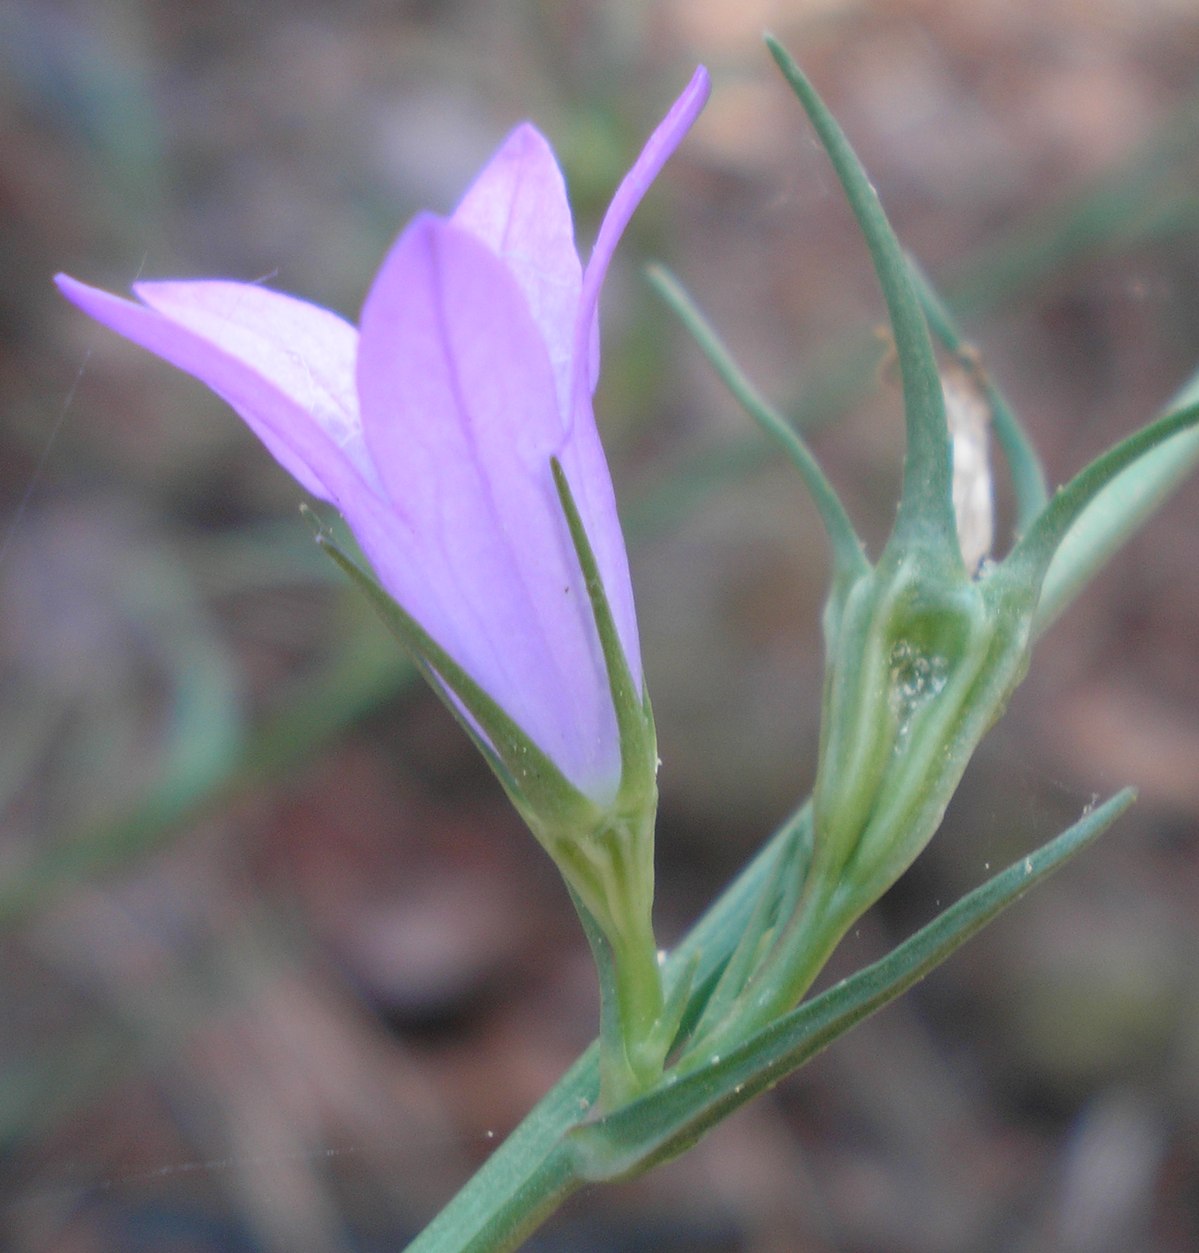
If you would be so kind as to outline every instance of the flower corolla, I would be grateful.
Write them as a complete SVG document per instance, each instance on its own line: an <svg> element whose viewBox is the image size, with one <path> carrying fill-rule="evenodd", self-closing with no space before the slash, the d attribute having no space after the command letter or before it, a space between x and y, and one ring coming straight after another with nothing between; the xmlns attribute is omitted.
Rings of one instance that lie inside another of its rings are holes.
<svg viewBox="0 0 1199 1253"><path fill-rule="evenodd" d="M701 67L652 136L614 195L585 269L580 262L563 177L548 142L530 123L513 130L448 218L422 213L400 234L372 283L356 328L333 312L257 284L222 281L138 282L133 302L60 275L56 281L67 298L98 321L196 377L227 401L304 489L339 509L386 592L544 755L573 789L600 806L611 803L622 783L621 739L610 674L583 571L551 467L557 460L585 532L633 687L643 698L643 678L627 559L591 404L599 370L597 309L601 286L620 235L645 191L694 121L708 94L708 76ZM427 656L424 668L473 721L475 713Z"/></svg>

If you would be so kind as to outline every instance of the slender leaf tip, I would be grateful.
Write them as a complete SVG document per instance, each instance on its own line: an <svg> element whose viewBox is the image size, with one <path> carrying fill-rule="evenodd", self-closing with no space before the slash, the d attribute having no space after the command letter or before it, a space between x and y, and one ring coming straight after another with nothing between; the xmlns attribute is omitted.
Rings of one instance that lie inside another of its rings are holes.
<svg viewBox="0 0 1199 1253"><path fill-rule="evenodd" d="M842 502L800 434L761 395L737 365L727 347L679 281L665 266L655 264L647 267L646 274L651 286L677 317L735 400L766 436L780 448L796 468L813 499L828 537L832 551L835 579L849 578L865 572L867 567L862 543Z"/></svg>
<svg viewBox="0 0 1199 1253"><path fill-rule="evenodd" d="M1056 491L1046 507L1003 563L1015 577L1025 579L1039 589L1054 556L1072 527L1100 493L1123 473L1135 467L1138 462L1172 438L1199 425L1199 403L1173 410L1145 426L1107 450Z"/></svg>
<svg viewBox="0 0 1199 1253"><path fill-rule="evenodd" d="M868 246L889 314L902 376L907 440L900 508L892 541L902 545L918 544L935 552L942 562L961 567L952 497L952 456L940 378L927 325L903 252L872 184L845 135L802 70L778 40L769 33L764 36L769 51L808 116L832 164Z"/></svg>

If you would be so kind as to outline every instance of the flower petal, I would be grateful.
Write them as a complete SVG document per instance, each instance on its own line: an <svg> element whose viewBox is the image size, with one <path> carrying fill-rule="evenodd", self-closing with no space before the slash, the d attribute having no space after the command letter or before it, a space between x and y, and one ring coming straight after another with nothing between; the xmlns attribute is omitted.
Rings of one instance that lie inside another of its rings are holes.
<svg viewBox="0 0 1199 1253"><path fill-rule="evenodd" d="M238 412L280 463L312 494L335 503L346 492L359 490L358 479L371 482L375 475L365 458L352 379L357 337L353 327L326 310L257 286L227 282L170 282L137 284L134 291L146 303L138 304L60 275L55 280L65 296L97 320L208 384Z"/></svg>
<svg viewBox="0 0 1199 1253"><path fill-rule="evenodd" d="M620 752L606 671L585 588L552 479L550 458L563 452L564 425L547 350L520 285L501 260L471 233L426 214L405 230L380 270L362 311L358 379L366 442L388 494L410 523L420 555L418 569L370 553L385 586L519 724L575 785L599 801L611 799L619 780ZM575 466L595 472L588 459L575 455Z"/></svg>
<svg viewBox="0 0 1199 1253"><path fill-rule="evenodd" d="M562 414L572 414L571 392L582 269L574 240L572 216L560 167L548 142L534 126L525 123L514 130L472 186L449 221L480 238L501 259L521 287L550 356ZM641 684L641 668L636 620L626 554L608 469L589 404L580 401L585 412L576 412L565 444L558 452L590 538L634 679Z"/></svg>
<svg viewBox="0 0 1199 1253"><path fill-rule="evenodd" d="M634 684L641 689L643 680L637 621L626 548L609 469L592 411L590 396L584 395L578 399L569 433L558 455L591 545Z"/></svg>
<svg viewBox="0 0 1199 1253"><path fill-rule="evenodd" d="M485 243L504 264L520 286L549 353L563 412L568 412L575 320L581 284L582 269L575 243L572 217L561 170L547 141L535 127L526 123L515 129L468 190L450 220Z"/></svg>
<svg viewBox="0 0 1199 1253"><path fill-rule="evenodd" d="M644 194L694 122L707 100L710 90L710 79L706 69L701 65L663 120L651 135L634 164L621 182L604 217L590 258L584 273L575 331L575 370L573 382L575 395L585 382L588 392L594 391L599 369L598 337L596 323L599 294L610 262L623 231Z"/></svg>

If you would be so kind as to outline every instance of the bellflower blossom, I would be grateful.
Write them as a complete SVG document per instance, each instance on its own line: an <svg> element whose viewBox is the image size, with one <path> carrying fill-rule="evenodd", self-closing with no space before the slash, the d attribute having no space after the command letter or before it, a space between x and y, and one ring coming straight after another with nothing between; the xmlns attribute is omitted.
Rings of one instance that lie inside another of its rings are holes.
<svg viewBox="0 0 1199 1253"><path fill-rule="evenodd" d="M423 212L397 238L368 292L357 329L330 311L255 284L220 281L141 282L133 286L137 304L60 275L56 281L67 298L100 322L203 381L231 405L305 490L340 509L386 592L486 694L580 794L601 807L611 803L622 782L621 738L605 655L586 584L550 466L557 459L589 543L633 685L643 700L643 681L629 572L609 475L591 407L599 369L597 307L603 279L622 231L647 188L696 118L708 95L708 76L700 67L622 181L605 216L588 264L581 266L562 174L547 140L529 123L515 128L448 218Z"/></svg>

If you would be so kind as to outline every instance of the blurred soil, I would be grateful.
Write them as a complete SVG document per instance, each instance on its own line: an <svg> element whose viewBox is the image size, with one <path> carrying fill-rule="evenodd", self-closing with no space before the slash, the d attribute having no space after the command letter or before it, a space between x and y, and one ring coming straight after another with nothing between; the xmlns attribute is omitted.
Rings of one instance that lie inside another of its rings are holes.
<svg viewBox="0 0 1199 1253"><path fill-rule="evenodd" d="M892 518L902 442L898 395L870 338L881 312L863 248L821 153L758 40L768 26L791 47L854 140L904 241L959 304L983 359L1029 424L1056 483L1157 410L1199 362L1199 12L1191 0L739 0L281 3L0 0L0 924L0 1247L22 1253L398 1249L562 1072L596 1028L594 977L565 893L466 741L313 549L294 486L213 396L68 309L48 281L57 269L121 290L138 275L256 277L352 316L388 241L419 207L446 211L511 124L532 116L562 154L585 242L638 145L700 60L715 77L711 106L637 214L605 296L601 421L626 517L662 759L658 920L673 941L812 783L818 725L824 553L814 513L641 281L642 263L661 258L679 274L763 390L801 421L820 422L815 445L875 549ZM1141 801L1099 847L994 926L918 989L668 1167L638 1182L576 1198L528 1247L535 1250L786 1253L1186 1253L1199 1247L1199 484L1192 482L1134 539L1039 647L1030 678L980 752L934 846L833 958L836 975L872 960L938 909L1129 781Z"/></svg>

